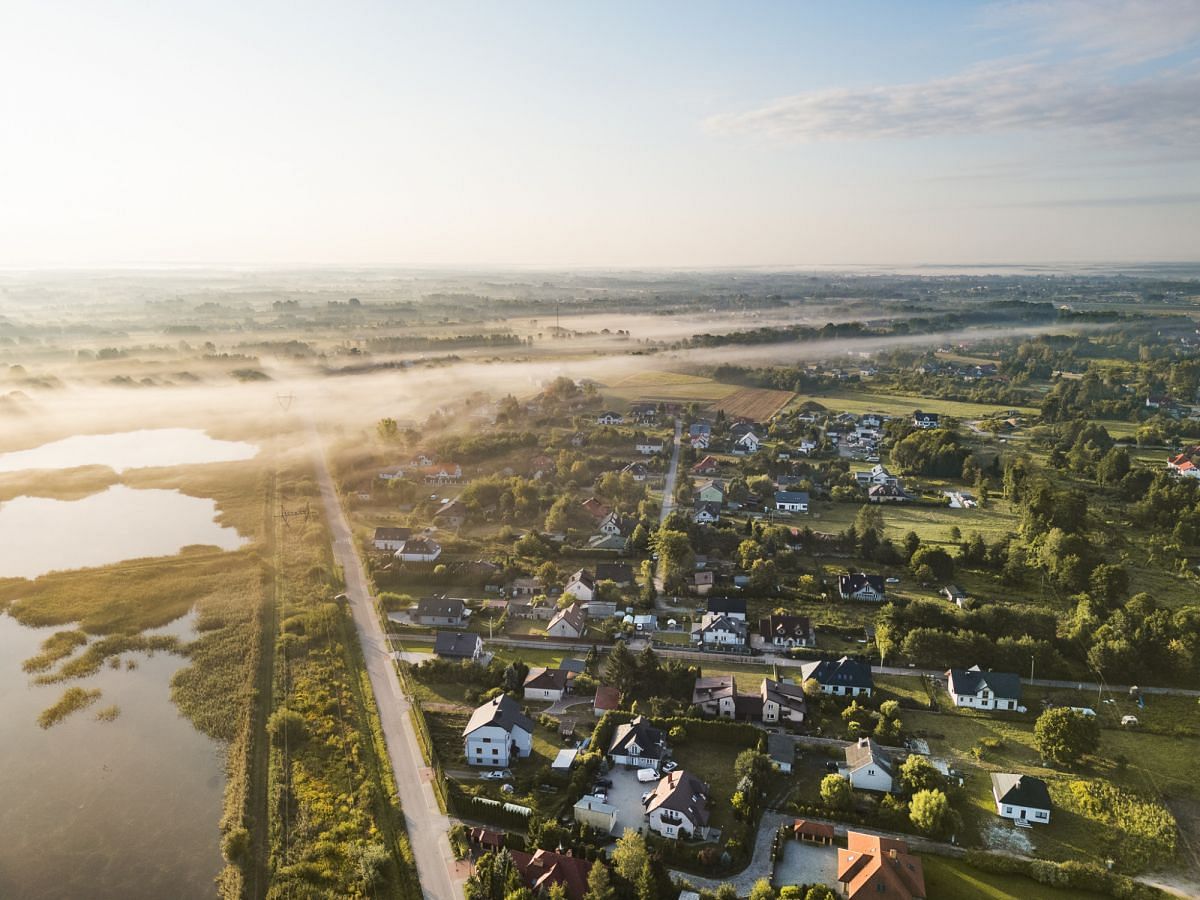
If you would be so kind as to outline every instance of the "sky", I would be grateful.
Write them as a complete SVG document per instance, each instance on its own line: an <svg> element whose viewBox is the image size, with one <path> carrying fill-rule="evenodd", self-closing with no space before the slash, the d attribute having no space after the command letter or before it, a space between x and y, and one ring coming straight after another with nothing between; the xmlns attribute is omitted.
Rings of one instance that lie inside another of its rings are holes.
<svg viewBox="0 0 1200 900"><path fill-rule="evenodd" d="M0 267L182 265L362 265L584 268L688 268L1190 261L1200 258L1200 2L1185 0L855 3L555 2L326 2L5 0L0 6Z"/></svg>

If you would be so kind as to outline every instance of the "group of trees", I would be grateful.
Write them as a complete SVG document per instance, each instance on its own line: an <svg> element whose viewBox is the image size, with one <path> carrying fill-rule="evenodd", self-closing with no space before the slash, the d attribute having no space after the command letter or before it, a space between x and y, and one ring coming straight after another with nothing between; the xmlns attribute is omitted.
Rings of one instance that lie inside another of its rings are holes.
<svg viewBox="0 0 1200 900"><path fill-rule="evenodd" d="M963 823L961 817L951 802L950 789L941 773L923 755L911 754L896 772L897 792L886 795L880 806L879 813L885 823L907 818L912 827L924 834L937 837L944 837L958 831ZM854 805L854 795L850 781L842 775L830 774L822 779L819 790L822 801L827 808L836 811L847 811Z"/></svg>

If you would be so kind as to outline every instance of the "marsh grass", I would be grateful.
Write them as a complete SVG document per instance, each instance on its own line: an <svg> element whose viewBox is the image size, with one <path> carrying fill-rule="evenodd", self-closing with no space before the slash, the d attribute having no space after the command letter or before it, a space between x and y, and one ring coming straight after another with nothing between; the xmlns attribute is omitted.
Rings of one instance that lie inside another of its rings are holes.
<svg viewBox="0 0 1200 900"><path fill-rule="evenodd" d="M44 710L38 717L38 723L41 728L46 729L58 724L72 714L90 706L99 700L102 692L98 689L86 689L78 687L72 687L67 689L59 700L53 705Z"/></svg>
<svg viewBox="0 0 1200 900"><path fill-rule="evenodd" d="M103 722L111 722L116 720L120 714L120 707L114 704L96 711L95 720Z"/></svg>
<svg viewBox="0 0 1200 900"><path fill-rule="evenodd" d="M51 668L61 660L67 658L79 648L87 643L88 637L84 632L76 630L56 632L43 641L41 653L24 661L22 665L24 671L28 673L43 672Z"/></svg>

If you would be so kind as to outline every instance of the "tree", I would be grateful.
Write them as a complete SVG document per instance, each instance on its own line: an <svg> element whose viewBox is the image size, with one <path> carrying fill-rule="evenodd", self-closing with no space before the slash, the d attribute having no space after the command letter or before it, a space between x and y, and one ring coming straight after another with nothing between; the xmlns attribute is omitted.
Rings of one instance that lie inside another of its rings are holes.
<svg viewBox="0 0 1200 900"><path fill-rule="evenodd" d="M1066 766L1077 764L1085 754L1095 753L1099 749L1100 731L1097 719L1093 716L1086 716L1067 707L1055 707L1042 713L1036 721L1034 732L1035 745L1044 759Z"/></svg>
<svg viewBox="0 0 1200 900"><path fill-rule="evenodd" d="M923 791L942 789L945 785L943 776L932 764L927 757L914 753L909 755L899 770L900 780L905 789L913 794Z"/></svg>
<svg viewBox="0 0 1200 900"><path fill-rule="evenodd" d="M775 900L776 893L769 880L764 878L755 882L749 895L749 900Z"/></svg>
<svg viewBox="0 0 1200 900"><path fill-rule="evenodd" d="M596 861L592 865L588 878L588 889L583 900L616 900L616 891L612 884L611 876L607 865L600 861Z"/></svg>
<svg viewBox="0 0 1200 900"><path fill-rule="evenodd" d="M835 810L844 810L850 807L852 800L852 790L849 780L839 774L825 775L820 784L820 795L826 806Z"/></svg>
<svg viewBox="0 0 1200 900"><path fill-rule="evenodd" d="M386 441L390 441L395 439L399 431L398 424L394 418L385 418L378 421L376 428L377 433L382 440Z"/></svg>
<svg viewBox="0 0 1200 900"><path fill-rule="evenodd" d="M810 887L804 896L804 900L838 900L837 895L831 888L823 884L818 884Z"/></svg>
<svg viewBox="0 0 1200 900"><path fill-rule="evenodd" d="M749 586L751 590L759 594L772 594L777 592L779 588L779 574L775 561L768 559L759 559L754 561L750 568L749 575Z"/></svg>
<svg viewBox="0 0 1200 900"><path fill-rule="evenodd" d="M644 836L631 829L626 829L623 835L617 842L611 854L611 860L616 873L629 884L636 885L639 877L649 860L649 856Z"/></svg>
<svg viewBox="0 0 1200 900"><path fill-rule="evenodd" d="M664 587L670 590L682 589L684 576L694 570L695 555L686 532L666 529L658 529L651 541L651 545L658 554L663 573Z"/></svg>
<svg viewBox="0 0 1200 900"><path fill-rule="evenodd" d="M740 752L736 758L733 769L735 778L739 781L747 776L756 787L760 787L771 770L771 761L767 755L754 749L750 748Z"/></svg>
<svg viewBox="0 0 1200 900"><path fill-rule="evenodd" d="M604 678L606 682L614 687L623 694L631 691L637 675L638 664L636 659L623 641L618 640L614 645L605 662L604 669Z"/></svg>
<svg viewBox="0 0 1200 900"><path fill-rule="evenodd" d="M267 723L267 730L275 746L287 746L293 749L298 748L309 737L305 718L301 713L286 707L281 707L273 712L270 716Z"/></svg>
<svg viewBox="0 0 1200 900"><path fill-rule="evenodd" d="M912 555L909 561L910 568L916 573L924 567L928 568L937 579L945 580L951 578L954 572L954 561L944 548L932 546L920 546Z"/></svg>
<svg viewBox="0 0 1200 900"><path fill-rule="evenodd" d="M948 820L948 815L950 811L949 800L941 790L922 790L914 794L910 802L910 818L914 826L923 833L931 835L941 832Z"/></svg>
<svg viewBox="0 0 1200 900"><path fill-rule="evenodd" d="M636 900L658 900L658 885L650 858L647 856L638 874L635 884Z"/></svg>

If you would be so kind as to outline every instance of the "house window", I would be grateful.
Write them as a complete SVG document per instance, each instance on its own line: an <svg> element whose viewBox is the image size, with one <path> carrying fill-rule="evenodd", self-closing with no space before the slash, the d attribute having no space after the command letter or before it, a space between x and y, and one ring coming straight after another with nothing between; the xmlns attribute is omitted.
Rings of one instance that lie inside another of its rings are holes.
<svg viewBox="0 0 1200 900"><path fill-rule="evenodd" d="M1013 810L1011 806L1004 806L1004 811L1006 815L1011 815Z"/></svg>
<svg viewBox="0 0 1200 900"><path fill-rule="evenodd" d="M1048 813L1044 811L1037 811L1035 814L1035 818L1044 820L1048 818Z"/></svg>

